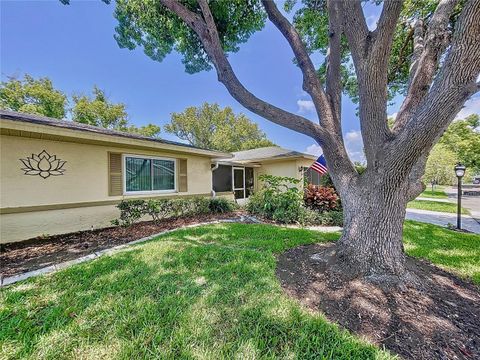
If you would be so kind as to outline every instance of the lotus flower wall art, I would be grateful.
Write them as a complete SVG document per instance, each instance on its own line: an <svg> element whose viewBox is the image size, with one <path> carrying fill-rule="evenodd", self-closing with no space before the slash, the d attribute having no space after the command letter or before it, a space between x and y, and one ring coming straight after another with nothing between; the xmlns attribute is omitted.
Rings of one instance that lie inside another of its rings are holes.
<svg viewBox="0 0 480 360"><path fill-rule="evenodd" d="M63 168L66 162L61 160L62 159L57 159L56 155L50 155L45 149L37 155L33 154L25 159L20 159L24 166L23 170L25 175L39 176L45 179L51 176L59 176L64 174L65 170Z"/></svg>

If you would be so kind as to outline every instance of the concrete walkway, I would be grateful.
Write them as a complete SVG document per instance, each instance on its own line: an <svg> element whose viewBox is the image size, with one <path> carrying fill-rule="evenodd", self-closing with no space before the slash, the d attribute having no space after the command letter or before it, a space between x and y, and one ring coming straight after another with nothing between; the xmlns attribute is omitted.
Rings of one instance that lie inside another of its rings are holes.
<svg viewBox="0 0 480 360"><path fill-rule="evenodd" d="M432 198L422 197L418 197L414 200L426 201L430 201L446 203L451 203L456 202L453 199L451 200L447 198L448 199L442 198Z"/></svg>
<svg viewBox="0 0 480 360"><path fill-rule="evenodd" d="M450 213L438 212L416 209L407 209L406 219L433 224L445 227L449 224L456 225L457 215ZM480 234L480 224L475 219L470 216L462 215L462 228L475 233Z"/></svg>

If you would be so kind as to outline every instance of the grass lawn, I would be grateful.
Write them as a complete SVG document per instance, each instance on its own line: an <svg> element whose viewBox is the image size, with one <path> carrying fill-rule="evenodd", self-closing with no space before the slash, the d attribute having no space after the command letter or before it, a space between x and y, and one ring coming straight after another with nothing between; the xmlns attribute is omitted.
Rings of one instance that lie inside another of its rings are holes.
<svg viewBox="0 0 480 360"><path fill-rule="evenodd" d="M300 229L289 229L265 225L222 224L176 231L144 244L139 244L126 251L78 265L50 275L30 279L0 291L0 359L29 358L33 359L82 358L162 359L197 358L208 359L233 358L243 359L266 358L337 359L388 359L391 355L343 331L320 315L306 311L284 294L275 276L275 254L298 245L337 240L338 234L327 234ZM453 270L480 283L480 236L456 233L430 225L407 221L405 233L406 248L410 254L427 258L443 267Z"/></svg>
<svg viewBox="0 0 480 360"><path fill-rule="evenodd" d="M457 204L453 203L440 202L427 200L414 200L409 202L407 206L408 208L425 210L441 212L452 213L457 213ZM462 214L469 214L468 210L462 207Z"/></svg>
<svg viewBox="0 0 480 360"><path fill-rule="evenodd" d="M472 280L475 284L480 285L480 235L476 234L461 233L445 229L434 225L411 221L406 221L404 229L404 238L405 250L409 255L426 259L438 266L446 270L457 274L458 276Z"/></svg>
<svg viewBox="0 0 480 360"><path fill-rule="evenodd" d="M435 186L434 191L431 190L431 187L427 186L427 187L424 192L423 192L418 196L420 197L433 198L437 198L444 199L448 198L448 197L444 190L446 188L443 186Z"/></svg>

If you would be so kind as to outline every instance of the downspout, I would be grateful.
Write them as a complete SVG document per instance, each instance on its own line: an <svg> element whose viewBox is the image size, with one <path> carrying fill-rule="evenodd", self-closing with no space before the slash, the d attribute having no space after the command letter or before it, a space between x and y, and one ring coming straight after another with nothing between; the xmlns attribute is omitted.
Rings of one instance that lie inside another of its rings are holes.
<svg viewBox="0 0 480 360"><path fill-rule="evenodd" d="M212 169L211 167L212 175L212 181L213 179L213 172L218 169L220 164L218 163L220 162L215 162L215 165ZM213 189L213 180L212 183L212 188L211 192L212 198L215 198L216 197L216 193Z"/></svg>

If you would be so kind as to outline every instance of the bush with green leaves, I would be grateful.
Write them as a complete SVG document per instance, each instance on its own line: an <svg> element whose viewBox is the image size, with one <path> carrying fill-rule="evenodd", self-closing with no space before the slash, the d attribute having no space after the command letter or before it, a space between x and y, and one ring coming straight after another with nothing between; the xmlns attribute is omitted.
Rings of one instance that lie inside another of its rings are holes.
<svg viewBox="0 0 480 360"><path fill-rule="evenodd" d="M303 225L334 225L341 226L343 222L343 215L341 211L330 211L320 212L316 210L306 208L304 201L304 195L302 189L298 187L300 180L293 178L268 175L262 175L258 177L263 183L263 189L250 196L249 200L246 206L247 211L252 214L283 223L295 223Z"/></svg>
<svg viewBox="0 0 480 360"><path fill-rule="evenodd" d="M208 208L211 213L225 213L229 212L234 211L237 207L235 203L225 198L218 197L209 199Z"/></svg>
<svg viewBox="0 0 480 360"><path fill-rule="evenodd" d="M127 227L138 221L141 217L145 215L146 211L146 204L145 200L123 200L116 206L120 211L120 218L112 220L112 224L118 226Z"/></svg>
<svg viewBox="0 0 480 360"><path fill-rule="evenodd" d="M116 206L120 211L120 217L112 221L113 225L128 227L130 226L145 216L150 216L154 222L158 222L164 219L170 218L192 216L211 213L224 213L233 211L236 207L232 201L222 198L215 198L195 197L184 199L180 198L176 199L160 199L138 200L123 200Z"/></svg>
<svg viewBox="0 0 480 360"><path fill-rule="evenodd" d="M260 175L259 180L263 182L263 189L257 192L250 197L246 207L249 212L253 214L259 215L265 218L284 223L301 223L305 215L306 208L303 205L303 195L301 190L298 186L300 180L294 178L269 175Z"/></svg>

